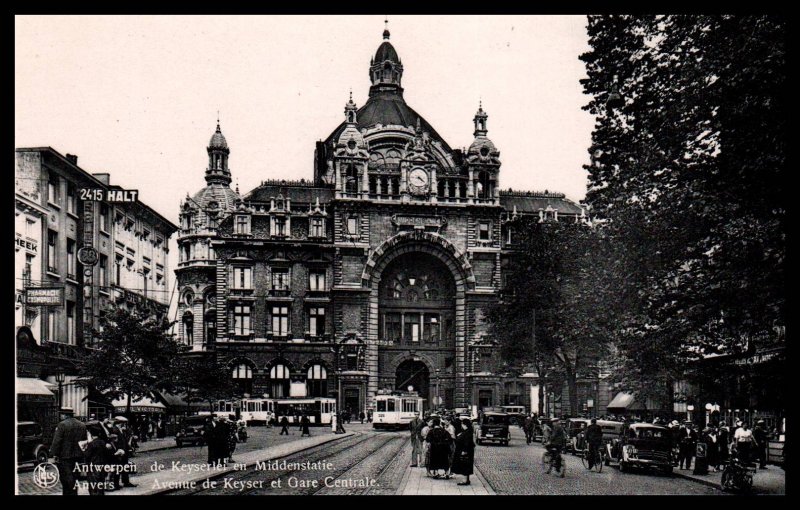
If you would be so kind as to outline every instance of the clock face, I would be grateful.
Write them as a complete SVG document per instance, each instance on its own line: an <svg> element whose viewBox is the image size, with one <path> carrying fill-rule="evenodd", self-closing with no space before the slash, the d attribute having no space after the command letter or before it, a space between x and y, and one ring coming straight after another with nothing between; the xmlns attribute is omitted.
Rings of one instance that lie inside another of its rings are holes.
<svg viewBox="0 0 800 510"><path fill-rule="evenodd" d="M427 192L429 185L429 175L423 168L415 168L409 174L409 188L412 193L419 194Z"/></svg>

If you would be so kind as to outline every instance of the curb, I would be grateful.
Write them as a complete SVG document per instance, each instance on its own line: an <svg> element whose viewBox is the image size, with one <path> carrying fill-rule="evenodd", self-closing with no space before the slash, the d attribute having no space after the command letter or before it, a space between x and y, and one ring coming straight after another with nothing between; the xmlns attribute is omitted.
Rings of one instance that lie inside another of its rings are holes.
<svg viewBox="0 0 800 510"><path fill-rule="evenodd" d="M473 461L473 472L476 477L480 480L487 491L488 495L497 495L495 491L485 478L477 467Z"/></svg>
<svg viewBox="0 0 800 510"><path fill-rule="evenodd" d="M722 490L720 483L719 483L706 479L697 478L693 476L673 471L673 476L693 481L697 483Z"/></svg>
<svg viewBox="0 0 800 510"><path fill-rule="evenodd" d="M325 440L310 446L290 451L274 457L268 457L261 460L261 462L276 460L308 450L338 440L355 435L355 432L347 432L349 433L333 435L333 437L329 437ZM195 482L208 479L213 480L235 471L232 466L210 476L205 475L201 475L185 480L186 482L195 481ZM164 489L152 490L144 493L136 494L144 496L155 495L164 495L184 489L179 488L173 489ZM125 496L126 494L112 494L111 495ZM133 494L127 494L128 495L135 495Z"/></svg>

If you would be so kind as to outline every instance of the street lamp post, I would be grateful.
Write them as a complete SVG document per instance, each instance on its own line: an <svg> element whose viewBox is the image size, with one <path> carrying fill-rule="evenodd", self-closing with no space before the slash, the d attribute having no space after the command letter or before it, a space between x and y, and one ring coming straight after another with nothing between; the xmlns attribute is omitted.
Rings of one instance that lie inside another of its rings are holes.
<svg viewBox="0 0 800 510"><path fill-rule="evenodd" d="M58 399L59 409L63 408L63 397L62 399L63 391L63 384L65 381L65 373L63 369L59 368L55 374L55 378L58 384L58 395L59 393Z"/></svg>
<svg viewBox="0 0 800 510"><path fill-rule="evenodd" d="M441 401L440 403L439 386L439 370L437 367L435 370L436 397L436 408L440 407Z"/></svg>

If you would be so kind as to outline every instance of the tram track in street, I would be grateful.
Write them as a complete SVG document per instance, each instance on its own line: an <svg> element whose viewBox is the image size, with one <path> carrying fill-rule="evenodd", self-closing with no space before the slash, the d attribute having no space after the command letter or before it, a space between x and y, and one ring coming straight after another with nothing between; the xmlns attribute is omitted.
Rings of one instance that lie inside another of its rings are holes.
<svg viewBox="0 0 800 510"><path fill-rule="evenodd" d="M250 465L247 470L224 473L208 478L217 481L217 487L213 489L200 487L192 489L181 489L165 492L171 495L216 494L256 495L263 494L273 494L312 495L327 489L340 489L340 487L325 487L324 479L340 480L370 458L372 462L378 462L381 457L387 457L376 478L391 465L391 458L397 455L394 448L384 449L390 442L402 449L406 438L392 434L368 432L359 433L355 436L273 459L268 462L280 461L289 464L327 461L332 463L332 469L328 470L284 469L280 470L256 470ZM337 491L331 493L361 493L368 489L344 488L345 492ZM277 488L274 483L280 484Z"/></svg>

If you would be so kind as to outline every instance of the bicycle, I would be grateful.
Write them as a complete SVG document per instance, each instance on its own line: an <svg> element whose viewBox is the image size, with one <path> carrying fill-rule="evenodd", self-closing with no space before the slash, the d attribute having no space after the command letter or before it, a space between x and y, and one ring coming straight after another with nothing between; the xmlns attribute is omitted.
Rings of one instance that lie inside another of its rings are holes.
<svg viewBox="0 0 800 510"><path fill-rule="evenodd" d="M603 463L603 458L599 446L594 452L594 456L592 469L599 473L602 471ZM589 469L591 451L588 447L584 451L581 457L582 463L585 468Z"/></svg>
<svg viewBox="0 0 800 510"><path fill-rule="evenodd" d="M565 476L565 462L558 450L553 450L547 449L542 456L542 468L544 472L549 474L555 467L557 472L563 479Z"/></svg>

